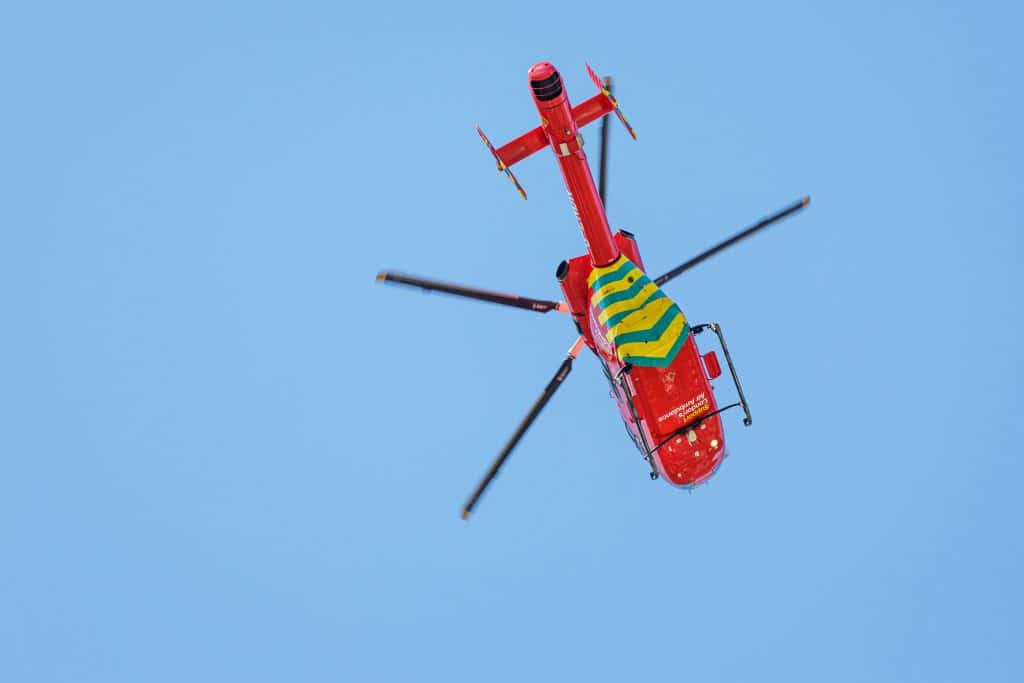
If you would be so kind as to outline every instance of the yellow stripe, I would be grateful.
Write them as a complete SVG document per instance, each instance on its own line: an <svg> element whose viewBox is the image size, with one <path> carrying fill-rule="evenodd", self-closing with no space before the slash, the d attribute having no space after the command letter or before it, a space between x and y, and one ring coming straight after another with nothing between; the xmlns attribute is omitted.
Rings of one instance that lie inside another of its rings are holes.
<svg viewBox="0 0 1024 683"><path fill-rule="evenodd" d="M589 287L591 285L600 277L613 271L621 266L626 258L624 255L620 254L620 257L610 264L602 267L595 267L588 276L587 281Z"/></svg>
<svg viewBox="0 0 1024 683"><path fill-rule="evenodd" d="M685 317L680 313L656 342L638 342L628 343L616 348L616 352L620 359L625 359L626 356L642 356L650 358L663 358L669 353L681 334L686 323Z"/></svg>
<svg viewBox="0 0 1024 683"><path fill-rule="evenodd" d="M648 298L657 291L657 285L652 282L642 288L638 294L630 299L615 303L607 307L602 307L602 311L598 319L601 324L605 324L607 320L616 314L639 307ZM627 321L632 315L626 317ZM646 306L641 310L646 310Z"/></svg>
<svg viewBox="0 0 1024 683"><path fill-rule="evenodd" d="M614 293L627 289L634 284L636 280L643 276L643 272L638 268L634 268L621 279L607 284L592 294L591 300L599 305L601 300L608 295Z"/></svg>
<svg viewBox="0 0 1024 683"><path fill-rule="evenodd" d="M652 302L641 309L627 316L609 331L609 335L612 339L621 334L649 329L654 326L669 307L674 303L667 296Z"/></svg>

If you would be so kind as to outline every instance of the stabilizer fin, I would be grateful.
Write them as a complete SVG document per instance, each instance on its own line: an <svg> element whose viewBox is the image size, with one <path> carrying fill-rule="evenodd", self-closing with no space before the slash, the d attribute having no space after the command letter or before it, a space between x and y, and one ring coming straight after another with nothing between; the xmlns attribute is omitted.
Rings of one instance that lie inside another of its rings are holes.
<svg viewBox="0 0 1024 683"><path fill-rule="evenodd" d="M612 109L620 121L625 127L633 139L637 139L636 133L623 114L616 99L612 94L609 88L596 74L588 63L585 63L586 69L589 76L593 82L601 91L611 104Z"/></svg>
<svg viewBox="0 0 1024 683"><path fill-rule="evenodd" d="M497 170L504 172L514 185L522 198L526 200L527 196L524 190L512 172L499 155L497 151L479 126L477 124L476 130L483 141L497 162Z"/></svg>

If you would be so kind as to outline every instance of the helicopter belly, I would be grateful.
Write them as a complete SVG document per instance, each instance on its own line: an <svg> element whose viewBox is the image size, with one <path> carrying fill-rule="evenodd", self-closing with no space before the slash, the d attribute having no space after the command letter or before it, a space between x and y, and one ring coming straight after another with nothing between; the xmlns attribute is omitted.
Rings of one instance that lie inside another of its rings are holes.
<svg viewBox="0 0 1024 683"><path fill-rule="evenodd" d="M673 485L690 488L707 481L715 472L726 456L724 434L712 385L708 379L694 342L691 337L683 345L679 353L670 365L664 368L634 366L625 370L610 366L615 399L634 443L659 475Z"/></svg>
<svg viewBox="0 0 1024 683"><path fill-rule="evenodd" d="M692 335L685 343L671 365L665 368L636 367L629 373L635 394L634 400L642 429L653 453L653 463L662 477L674 485L688 487L699 485L712 476L726 456L724 434L712 385L708 379Z"/></svg>
<svg viewBox="0 0 1024 683"><path fill-rule="evenodd" d="M674 485L689 487L703 483L715 472L725 456L724 436L713 391L684 314L668 296L625 256L607 266L594 268L587 277L590 306L591 337L619 379L615 396L633 439L661 476Z"/></svg>

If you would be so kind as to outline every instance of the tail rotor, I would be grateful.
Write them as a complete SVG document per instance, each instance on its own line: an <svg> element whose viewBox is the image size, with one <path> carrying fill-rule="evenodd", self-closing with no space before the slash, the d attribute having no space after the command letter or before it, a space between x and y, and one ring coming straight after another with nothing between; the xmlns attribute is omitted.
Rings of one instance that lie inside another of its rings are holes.
<svg viewBox="0 0 1024 683"><path fill-rule="evenodd" d="M623 114L616 99L612 94L610 81L602 82L588 63L585 63L586 69L589 76L593 82L601 91L609 101L615 114L635 141L637 138L636 133Z"/></svg>

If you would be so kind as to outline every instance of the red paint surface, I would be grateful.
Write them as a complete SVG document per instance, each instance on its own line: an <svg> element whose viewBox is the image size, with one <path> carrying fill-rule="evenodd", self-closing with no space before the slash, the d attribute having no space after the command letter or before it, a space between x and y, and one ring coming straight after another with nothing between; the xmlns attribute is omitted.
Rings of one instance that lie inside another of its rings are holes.
<svg viewBox="0 0 1024 683"><path fill-rule="evenodd" d="M713 387L706 374L692 332L673 362L667 368L633 367L625 376L625 385L633 404L632 411L621 388L617 383L611 394L627 427L635 441L655 450L654 465L663 479L677 486L694 486L704 482L714 473L725 456L725 439L720 417L716 415L702 421L693 429L669 439L679 429L718 409ZM580 320L588 346L602 361L613 378L619 377L624 366L606 342L606 328L597 321L600 310L588 306ZM585 256L570 260L570 275L561 283L568 299L579 300L586 296L586 278L592 268Z"/></svg>
<svg viewBox="0 0 1024 683"><path fill-rule="evenodd" d="M561 94L545 102L533 97L543 124L497 149L501 161L510 166L546 146L553 150L587 245L587 253L568 260L560 285L583 340L615 379L623 372L623 365L607 342L606 329L596 320L600 312L591 306L587 278L594 266L608 265L622 253L641 269L645 268L635 239L621 232L612 234L579 137L579 128L613 110L610 101L601 92L572 109L563 81ZM653 463L661 477L674 485L690 487L704 482L714 473L726 455L723 428L718 415L705 419L686 432L672 436L678 430L719 409L692 332L673 362L666 368L633 367L625 376L624 387L613 382L611 394L634 441L654 450ZM538 81L549 77L556 71L550 63L542 62L532 66L528 79ZM629 406L624 391L632 398L633 410ZM715 377L720 369L708 369Z"/></svg>
<svg viewBox="0 0 1024 683"><path fill-rule="evenodd" d="M541 127L556 158L580 227L593 263L598 266L606 265L618 258L619 250L613 239L596 186L580 141L578 125L574 117L564 82L561 93L552 100L542 101L534 97L534 101L541 119ZM548 77L555 72L554 67L545 61L533 66L530 71L530 80L540 80Z"/></svg>

